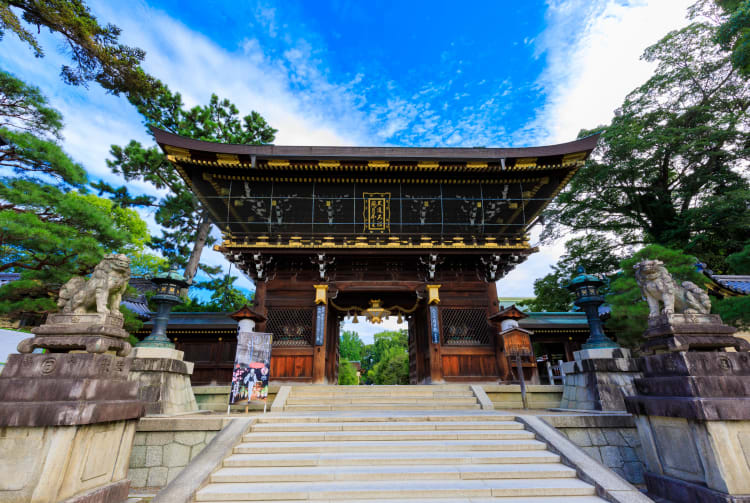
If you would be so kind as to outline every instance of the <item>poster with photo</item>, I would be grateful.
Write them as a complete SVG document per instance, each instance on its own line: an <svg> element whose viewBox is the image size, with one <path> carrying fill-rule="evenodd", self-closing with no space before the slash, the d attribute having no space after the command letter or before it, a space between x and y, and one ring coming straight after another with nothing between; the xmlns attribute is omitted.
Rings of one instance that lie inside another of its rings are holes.
<svg viewBox="0 0 750 503"><path fill-rule="evenodd" d="M272 333L250 332L239 332L238 337L238 343L232 377L232 383L230 393L230 405L243 402L248 403L255 400L266 400L268 392L272 338Z"/></svg>

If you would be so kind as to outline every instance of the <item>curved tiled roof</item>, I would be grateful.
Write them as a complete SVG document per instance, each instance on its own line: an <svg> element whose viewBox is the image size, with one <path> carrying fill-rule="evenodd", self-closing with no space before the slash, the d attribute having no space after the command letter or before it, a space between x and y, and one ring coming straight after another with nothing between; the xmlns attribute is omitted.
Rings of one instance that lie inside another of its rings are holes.
<svg viewBox="0 0 750 503"><path fill-rule="evenodd" d="M714 274L712 270L708 269L704 263L698 262L696 265L699 271L705 275L720 287L736 295L750 295L750 275L720 275Z"/></svg>
<svg viewBox="0 0 750 503"><path fill-rule="evenodd" d="M744 295L750 295L750 275L715 275L709 274L709 277L718 284L736 293Z"/></svg>

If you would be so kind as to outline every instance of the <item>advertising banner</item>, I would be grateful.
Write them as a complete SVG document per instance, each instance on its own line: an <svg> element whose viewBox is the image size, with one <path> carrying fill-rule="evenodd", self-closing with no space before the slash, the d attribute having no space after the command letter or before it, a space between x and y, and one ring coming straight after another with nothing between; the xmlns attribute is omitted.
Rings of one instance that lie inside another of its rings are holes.
<svg viewBox="0 0 750 503"><path fill-rule="evenodd" d="M235 362L232 377L232 383L230 393L230 405L242 402L248 403L254 400L266 400L268 392L272 339L272 333L250 332L239 332Z"/></svg>

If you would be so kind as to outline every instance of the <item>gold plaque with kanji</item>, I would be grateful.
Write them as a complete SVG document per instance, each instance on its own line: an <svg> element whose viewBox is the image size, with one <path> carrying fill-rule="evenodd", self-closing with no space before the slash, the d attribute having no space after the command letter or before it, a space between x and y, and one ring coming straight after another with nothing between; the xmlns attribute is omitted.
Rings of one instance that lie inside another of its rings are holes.
<svg viewBox="0 0 750 503"><path fill-rule="evenodd" d="M364 221L364 231L367 232L379 233L390 232L390 193L363 193L364 207L363 213Z"/></svg>

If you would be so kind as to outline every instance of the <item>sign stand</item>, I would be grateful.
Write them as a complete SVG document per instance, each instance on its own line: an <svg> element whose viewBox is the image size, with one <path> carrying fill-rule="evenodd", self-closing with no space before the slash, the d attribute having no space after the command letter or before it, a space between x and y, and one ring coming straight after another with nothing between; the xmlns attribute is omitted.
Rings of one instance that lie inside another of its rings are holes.
<svg viewBox="0 0 750 503"><path fill-rule="evenodd" d="M517 354L516 359L517 368L519 376L521 392L523 407L524 409L528 409L528 404L526 391L525 378L522 366L521 356Z"/></svg>

